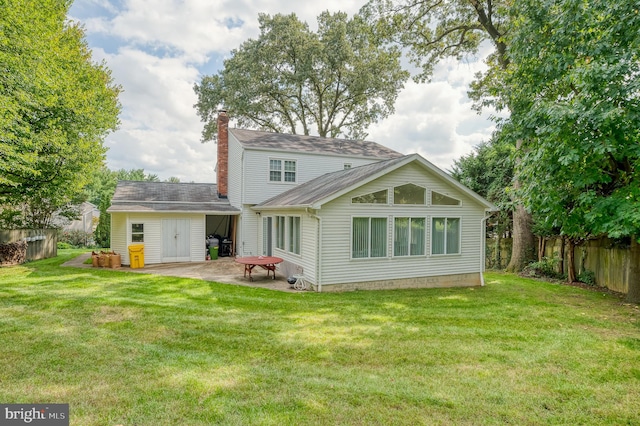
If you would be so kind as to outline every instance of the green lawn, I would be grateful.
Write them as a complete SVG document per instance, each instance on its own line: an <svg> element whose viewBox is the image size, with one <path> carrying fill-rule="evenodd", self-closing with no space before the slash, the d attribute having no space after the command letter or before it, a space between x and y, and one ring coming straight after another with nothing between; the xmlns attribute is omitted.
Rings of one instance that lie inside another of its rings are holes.
<svg viewBox="0 0 640 426"><path fill-rule="evenodd" d="M301 424L324 425L506 424L523 425L554 424L640 424L640 310L608 294L502 274L486 273L486 288L356 292L343 294L287 293L185 279L92 269L60 268L60 264L80 252L60 249L58 258L0 270L0 403L70 403L71 425L264 425Z"/></svg>

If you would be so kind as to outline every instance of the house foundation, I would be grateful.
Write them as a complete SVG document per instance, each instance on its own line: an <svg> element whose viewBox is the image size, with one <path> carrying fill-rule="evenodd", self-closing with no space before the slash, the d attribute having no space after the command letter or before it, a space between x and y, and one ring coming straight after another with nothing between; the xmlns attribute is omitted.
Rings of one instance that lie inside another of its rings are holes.
<svg viewBox="0 0 640 426"><path fill-rule="evenodd" d="M341 292L363 290L379 290L402 289L435 288L468 287L474 287L481 286L481 278L479 273L469 273L465 274L460 274L440 276L407 278L405 279L395 279L357 282L351 283L323 285L322 292ZM313 285L312 290L318 291L317 285Z"/></svg>

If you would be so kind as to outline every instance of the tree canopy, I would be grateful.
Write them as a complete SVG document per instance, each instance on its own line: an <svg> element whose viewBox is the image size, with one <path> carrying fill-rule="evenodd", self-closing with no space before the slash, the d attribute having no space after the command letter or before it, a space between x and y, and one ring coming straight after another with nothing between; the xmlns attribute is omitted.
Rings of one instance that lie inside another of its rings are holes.
<svg viewBox="0 0 640 426"><path fill-rule="evenodd" d="M368 126L393 113L396 98L409 74L401 68L399 49L384 44L377 38L363 19L357 16L349 19L345 13L324 12L318 18L318 31L314 32L294 14L272 16L264 14L259 15L260 33L259 38L248 40L231 52L231 57L224 62L224 68L217 74L205 77L193 88L198 95L197 112L205 124L202 136L203 141L213 140L217 131L216 118L219 109L224 106L240 126L280 132L310 134L315 132L324 137L344 136L355 139L365 137Z"/></svg>
<svg viewBox="0 0 640 426"><path fill-rule="evenodd" d="M119 87L113 83L110 72L105 65L93 62L80 25L67 20L66 16L71 2L56 0L0 0L0 109L0 205L26 207L31 211L41 213L25 220L33 226L46 226L51 213L75 200L85 184L92 169L100 167L104 159L103 138L117 127L120 108L118 101Z"/></svg>
<svg viewBox="0 0 640 426"><path fill-rule="evenodd" d="M526 204L542 221L559 228L561 233L573 239L604 234L614 237L640 235L640 16L637 5L625 1L597 0L586 2L575 0L527 0L518 2L513 12L517 19L511 36L510 49L511 67L505 82L513 109L505 129L525 141L523 158L519 169L523 182L521 191Z"/></svg>
<svg viewBox="0 0 640 426"><path fill-rule="evenodd" d="M509 6L511 2L504 0L370 0L360 12L376 29L379 34L404 47L410 59L420 70L415 78L419 81L429 81L435 65L442 60L448 58L461 59L477 53L483 42L489 42L495 48L487 59L488 69L483 73L478 73L470 88L469 95L475 102L474 108L479 110L486 105L492 105L509 110L508 98L504 96L501 79L509 64L508 49L508 35L512 24ZM531 217L519 200L514 199L512 205L513 215L513 251L507 270L520 271L534 257L535 249L534 237L531 231ZM517 188L520 184L516 174L512 186ZM520 140L513 144L520 149ZM510 195L514 198L517 193L511 190Z"/></svg>

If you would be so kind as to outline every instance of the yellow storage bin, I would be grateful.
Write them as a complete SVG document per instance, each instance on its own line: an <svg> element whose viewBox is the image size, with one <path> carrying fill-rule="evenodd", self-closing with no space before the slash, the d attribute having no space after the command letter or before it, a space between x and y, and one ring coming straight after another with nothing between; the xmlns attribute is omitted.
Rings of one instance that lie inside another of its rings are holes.
<svg viewBox="0 0 640 426"><path fill-rule="evenodd" d="M133 269L144 268L144 244L133 244L128 246L129 253L130 267Z"/></svg>

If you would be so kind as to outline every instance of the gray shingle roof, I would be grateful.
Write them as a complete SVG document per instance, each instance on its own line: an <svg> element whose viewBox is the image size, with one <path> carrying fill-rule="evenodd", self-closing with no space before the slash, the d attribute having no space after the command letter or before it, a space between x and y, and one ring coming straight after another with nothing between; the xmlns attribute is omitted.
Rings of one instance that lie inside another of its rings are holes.
<svg viewBox="0 0 640 426"><path fill-rule="evenodd" d="M231 134L242 144L245 149L263 149L337 155L352 157L361 157L383 159L395 158L404 155L398 152L371 141L361 141L331 138L326 138L315 136L294 135L288 134L241 129L228 129Z"/></svg>
<svg viewBox="0 0 640 426"><path fill-rule="evenodd" d="M230 205L227 199L218 199L216 185L207 183L178 183L131 181L119 181L116 187L111 206L107 211L111 213L118 212L196 212L233 214L240 212Z"/></svg>
<svg viewBox="0 0 640 426"><path fill-rule="evenodd" d="M300 185L272 198L254 206L257 210L264 209L312 207L317 204L321 204L376 178L394 169L415 161L452 185L467 194L489 210L498 211L497 207L457 181L449 175L429 162L418 154L410 154L405 156L326 174Z"/></svg>
<svg viewBox="0 0 640 426"><path fill-rule="evenodd" d="M326 174L300 185L255 206L257 208L265 207L267 208L287 206L309 206L316 202L349 188L386 169L406 160L408 156L403 156L388 160Z"/></svg>

